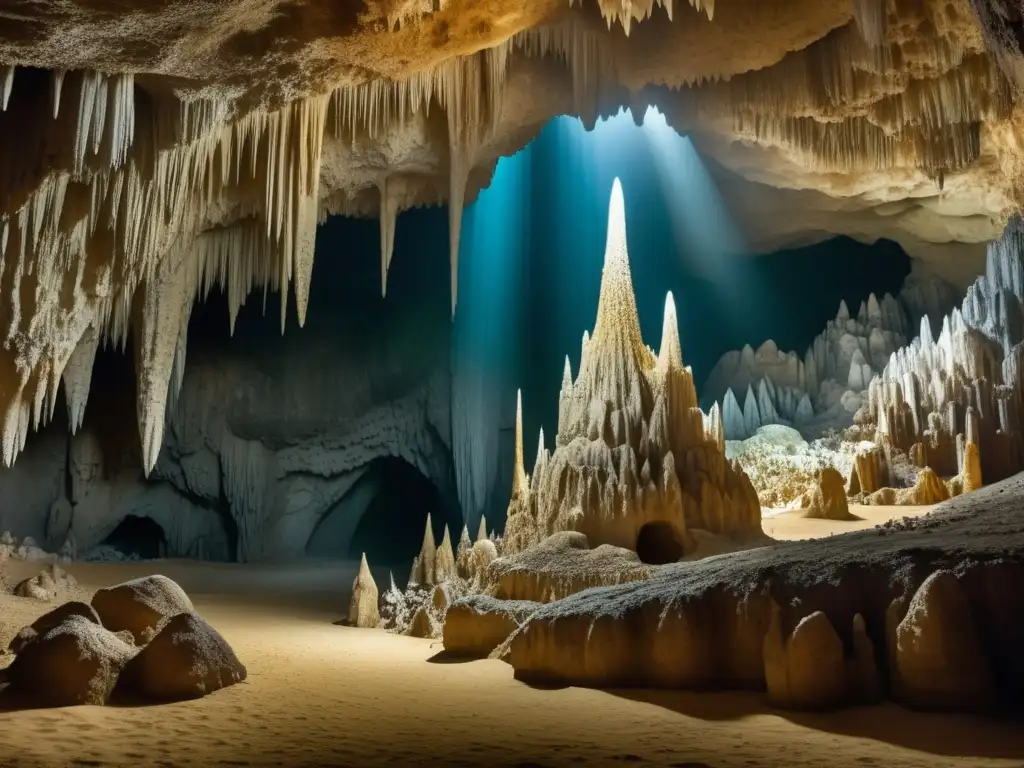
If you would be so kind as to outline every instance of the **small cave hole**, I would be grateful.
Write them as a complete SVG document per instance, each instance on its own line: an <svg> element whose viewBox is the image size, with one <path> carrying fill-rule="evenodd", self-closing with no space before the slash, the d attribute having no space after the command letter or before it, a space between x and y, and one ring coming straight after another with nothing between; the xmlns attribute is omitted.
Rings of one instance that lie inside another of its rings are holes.
<svg viewBox="0 0 1024 768"><path fill-rule="evenodd" d="M658 565L676 562L684 555L684 549L681 539L674 526L666 522L652 522L644 524L638 533L635 550L640 560L645 564Z"/></svg>
<svg viewBox="0 0 1024 768"><path fill-rule="evenodd" d="M129 557L136 557L143 560L159 559L166 556L167 542L163 528L151 518L127 515L103 542L103 545L110 547Z"/></svg>

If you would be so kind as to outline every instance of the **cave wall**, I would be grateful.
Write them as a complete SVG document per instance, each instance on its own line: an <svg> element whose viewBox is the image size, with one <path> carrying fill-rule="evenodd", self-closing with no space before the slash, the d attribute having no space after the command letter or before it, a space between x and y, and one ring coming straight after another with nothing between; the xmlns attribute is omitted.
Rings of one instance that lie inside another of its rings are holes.
<svg viewBox="0 0 1024 768"><path fill-rule="evenodd" d="M216 292L192 312L185 372L177 398L169 405L163 443L155 468L146 479L139 470L139 437L135 421L131 352L101 351L94 371L91 396L82 428L71 438L63 418L29 438L25 453L12 468L0 471L0 528L59 549L69 531L80 553L102 542L127 514L154 519L165 530L169 556L248 561L302 556L318 522L341 502L374 459L390 455L407 461L438 488L448 514L460 514L451 446L450 322L445 265L444 217L410 213L409 228L419 234L417 246L397 250L386 298L382 298L376 251L377 228L369 222L330 219L318 232L318 257L306 325L299 329L292 313L285 336L280 334L278 296L252 297L239 314L233 338L229 332L227 300ZM49 513L70 485L71 512L66 522ZM342 527L350 536L358 521Z"/></svg>

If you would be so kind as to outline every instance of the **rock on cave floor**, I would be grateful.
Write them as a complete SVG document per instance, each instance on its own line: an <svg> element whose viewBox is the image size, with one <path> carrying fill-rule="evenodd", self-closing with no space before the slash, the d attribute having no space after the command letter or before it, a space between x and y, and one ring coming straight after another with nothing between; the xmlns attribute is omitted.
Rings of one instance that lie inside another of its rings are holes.
<svg viewBox="0 0 1024 768"><path fill-rule="evenodd" d="M499 660L431 664L440 643L333 625L343 614L355 566L235 566L166 561L158 563L73 564L68 567L86 592L156 571L171 577L189 591L198 610L226 637L250 671L248 681L197 701L152 707L79 707L49 710L0 712L0 763L10 768L55 765L140 766L282 765L286 766L412 764L429 753L446 765L701 765L723 768L738 766L883 766L890 768L954 766L1019 768L1024 762L1024 741L1020 723L916 713L891 705L848 710L825 716L769 710L757 693L694 693L655 691L542 690L514 681L512 668ZM5 595L0 596L0 642L5 647L13 632L45 611L48 605ZM2 568L8 580L30 574L39 564L6 562ZM903 517L907 509L894 509L888 516Z"/></svg>

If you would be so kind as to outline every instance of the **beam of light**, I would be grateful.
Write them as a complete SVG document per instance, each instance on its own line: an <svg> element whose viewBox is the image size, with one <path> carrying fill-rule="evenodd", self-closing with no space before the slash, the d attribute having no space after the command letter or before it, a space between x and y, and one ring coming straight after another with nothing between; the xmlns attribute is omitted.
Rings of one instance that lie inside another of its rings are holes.
<svg viewBox="0 0 1024 768"><path fill-rule="evenodd" d="M508 478L497 476L504 441L502 432L510 432L508 417L512 402L505 391L518 361L526 289L522 279L528 251L531 228L531 185L530 152L528 147L514 156L501 159L490 185L464 213L460 246L459 275L460 291L451 340L452 397L451 429L460 439L453 441L457 489L466 523L475 531L481 513L493 514L496 499L507 505Z"/></svg>
<svg viewBox="0 0 1024 768"><path fill-rule="evenodd" d="M724 276L718 267L727 264L729 259L749 252L747 243L731 214L718 188L689 138L680 136L667 122L665 117L652 105L645 114L642 133L652 155L659 183L670 214L677 246L684 253L696 251L700 256L692 261L691 266L701 271L708 270L713 279Z"/></svg>

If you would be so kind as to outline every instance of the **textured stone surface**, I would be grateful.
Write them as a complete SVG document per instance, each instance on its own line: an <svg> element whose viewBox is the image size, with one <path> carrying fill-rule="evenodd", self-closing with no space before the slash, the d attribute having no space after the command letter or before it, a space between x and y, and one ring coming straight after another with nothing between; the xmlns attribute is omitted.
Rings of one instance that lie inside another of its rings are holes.
<svg viewBox="0 0 1024 768"><path fill-rule="evenodd" d="M381 279L386 282L397 212L422 204L450 202L451 300L457 302L457 258L462 208L488 180L498 156L518 150L553 115L569 112L590 121L630 100L639 115L652 102L712 160L712 173L756 250L810 242L841 230L865 240L890 235L962 286L978 263L956 243L980 244L995 236L1018 202L1020 173L1017 44L987 2L928 0L865 16L874 4L840 1L679 3L672 17L653 3L531 1L517 5L461 0L432 5L377 1L361 6L264 2L141 3L116 11L92 0L62 0L5 13L0 31L0 146L6 147L0 209L0 237L6 253L0 309L0 409L5 463L22 451L28 433L51 417L63 379L71 428L79 426L89 394L89 370L100 341L132 342L138 382L136 416L143 469L153 472L186 353L182 332L194 301L213 282L228 288L233 317L252 288L292 294L300 324L308 312L315 224L325 212L381 218ZM480 505L495 463L492 443L481 459L469 459L475 429L461 424L456 436L460 493Z"/></svg>

